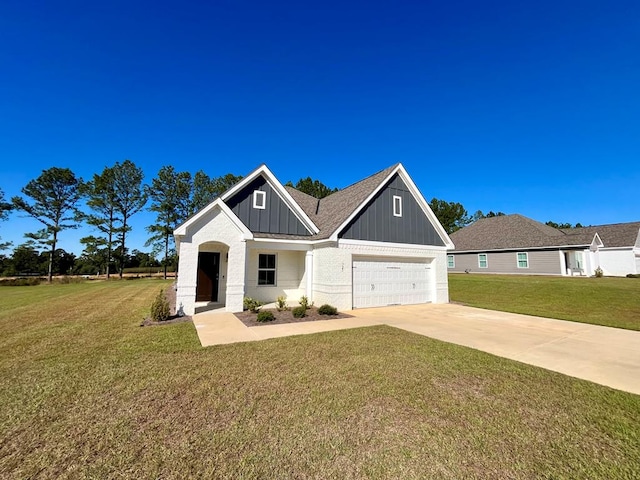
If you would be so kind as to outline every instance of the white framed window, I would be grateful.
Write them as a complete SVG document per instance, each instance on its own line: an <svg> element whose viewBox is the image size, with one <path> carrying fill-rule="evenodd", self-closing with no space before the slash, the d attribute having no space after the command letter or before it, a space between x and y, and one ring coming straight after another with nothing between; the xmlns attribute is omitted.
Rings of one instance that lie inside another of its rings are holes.
<svg viewBox="0 0 640 480"><path fill-rule="evenodd" d="M276 286L276 254L259 254L258 263L258 286Z"/></svg>
<svg viewBox="0 0 640 480"><path fill-rule="evenodd" d="M478 254L478 267L481 268L488 268L488 261L487 254Z"/></svg>
<svg viewBox="0 0 640 480"><path fill-rule="evenodd" d="M258 209L265 209L266 207L266 193L265 191L255 190L253 193L253 208Z"/></svg>
<svg viewBox="0 0 640 480"><path fill-rule="evenodd" d="M402 217L402 197L394 195L393 198L393 215L396 217Z"/></svg>
<svg viewBox="0 0 640 480"><path fill-rule="evenodd" d="M454 255L447 255L447 267L450 268L455 268L455 262Z"/></svg>
<svg viewBox="0 0 640 480"><path fill-rule="evenodd" d="M528 259L528 252L518 252L517 255L517 267L520 268L529 268Z"/></svg>

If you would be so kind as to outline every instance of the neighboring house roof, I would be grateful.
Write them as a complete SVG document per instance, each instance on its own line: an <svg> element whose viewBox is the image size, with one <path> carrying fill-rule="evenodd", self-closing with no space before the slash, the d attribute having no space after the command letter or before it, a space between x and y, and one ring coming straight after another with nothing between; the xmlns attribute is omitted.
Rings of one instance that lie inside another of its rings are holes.
<svg viewBox="0 0 640 480"><path fill-rule="evenodd" d="M524 249L589 246L594 242L601 246L608 247L632 246L636 244L640 227L640 222L565 229L557 229L518 214L512 214L481 219L451 234L450 238L455 243L455 252Z"/></svg>
<svg viewBox="0 0 640 480"><path fill-rule="evenodd" d="M640 246L640 222L632 222L628 223L622 223L566 229L561 229L561 231L569 235L580 235L586 238L589 237L593 238L596 233L598 235L605 247L609 247L613 248L618 247Z"/></svg>

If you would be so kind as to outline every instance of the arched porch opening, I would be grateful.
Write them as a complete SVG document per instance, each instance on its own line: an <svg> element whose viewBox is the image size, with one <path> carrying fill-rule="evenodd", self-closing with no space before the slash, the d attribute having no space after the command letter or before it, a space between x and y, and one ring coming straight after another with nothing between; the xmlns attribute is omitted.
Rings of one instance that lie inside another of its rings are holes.
<svg viewBox="0 0 640 480"><path fill-rule="evenodd" d="M224 308L226 303L228 260L229 246L221 242L206 242L198 246L198 252L195 297L195 313Z"/></svg>

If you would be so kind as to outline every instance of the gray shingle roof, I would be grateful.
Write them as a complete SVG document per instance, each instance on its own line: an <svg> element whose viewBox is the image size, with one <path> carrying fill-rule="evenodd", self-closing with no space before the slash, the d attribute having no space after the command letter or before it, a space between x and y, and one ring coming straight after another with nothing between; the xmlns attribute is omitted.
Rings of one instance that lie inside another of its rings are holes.
<svg viewBox="0 0 640 480"><path fill-rule="evenodd" d="M640 229L640 222L567 229L556 229L518 214L514 214L481 219L451 234L450 237L454 244L456 252L465 251L483 251L498 250L580 246L590 245L597 232L605 247L632 246L636 243Z"/></svg>
<svg viewBox="0 0 640 480"><path fill-rule="evenodd" d="M593 238L597 232L605 247L627 247L635 245L640 247L639 241L640 227L640 222L631 222L629 223L624 223L610 224L569 229L562 229L563 232L570 236L577 235Z"/></svg>

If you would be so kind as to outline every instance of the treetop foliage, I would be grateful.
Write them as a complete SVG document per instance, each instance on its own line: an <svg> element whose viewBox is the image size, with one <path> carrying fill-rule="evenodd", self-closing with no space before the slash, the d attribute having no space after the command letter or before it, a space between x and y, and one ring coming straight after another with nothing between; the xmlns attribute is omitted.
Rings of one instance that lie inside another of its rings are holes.
<svg viewBox="0 0 640 480"><path fill-rule="evenodd" d="M313 180L310 176L305 178L301 178L295 185L290 181L284 185L287 186L292 187L302 192L312 196L318 199L324 198L333 193L337 192L339 190L336 188L331 188L325 185L318 180Z"/></svg>
<svg viewBox="0 0 640 480"><path fill-rule="evenodd" d="M580 223L575 223L577 224L573 225L570 223L557 223L552 221L548 221L544 224L550 226L557 229L561 229L580 228L584 226Z"/></svg>
<svg viewBox="0 0 640 480"><path fill-rule="evenodd" d="M447 233L450 234L469 224L472 220L469 216L465 208L459 202L449 202L435 198L432 198L429 205Z"/></svg>
<svg viewBox="0 0 640 480"><path fill-rule="evenodd" d="M13 209L13 205L11 203L5 202L4 192L1 188L0 191L0 221L5 220L9 217L8 216L9 212Z"/></svg>
<svg viewBox="0 0 640 480"><path fill-rule="evenodd" d="M43 171L38 178L30 181L21 189L22 193L31 199L31 201L19 196L12 197L12 203L15 208L24 212L44 224L48 230L57 230L76 227L76 223L66 224L64 222L76 220L77 204L82 195L81 190L82 180L77 178L70 169L53 167ZM68 213L73 213L73 216L68 216Z"/></svg>

